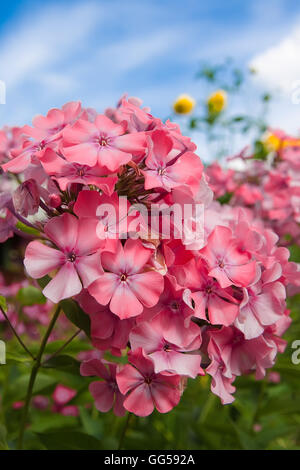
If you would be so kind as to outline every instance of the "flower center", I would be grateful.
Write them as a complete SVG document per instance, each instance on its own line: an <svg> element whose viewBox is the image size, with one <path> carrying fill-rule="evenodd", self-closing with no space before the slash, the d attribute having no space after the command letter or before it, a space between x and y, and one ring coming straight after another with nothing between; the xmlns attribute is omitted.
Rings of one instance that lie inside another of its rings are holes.
<svg viewBox="0 0 300 470"><path fill-rule="evenodd" d="M124 274L121 274L120 278L121 282L126 282L127 278L127 275L123 273Z"/></svg>
<svg viewBox="0 0 300 470"><path fill-rule="evenodd" d="M223 261L221 260L219 260L218 265L221 269L223 269L225 265Z"/></svg>
<svg viewBox="0 0 300 470"><path fill-rule="evenodd" d="M152 381L151 377L145 377L145 380L144 380L146 384L150 385Z"/></svg>
<svg viewBox="0 0 300 470"><path fill-rule="evenodd" d="M75 253L72 252L68 254L67 257L68 261L73 262L71 263L75 262L76 258L76 257Z"/></svg>
<svg viewBox="0 0 300 470"><path fill-rule="evenodd" d="M164 168L160 168L156 171L159 173L157 174L161 176L164 175L165 171L165 169Z"/></svg>
<svg viewBox="0 0 300 470"><path fill-rule="evenodd" d="M173 301L170 306L172 310L179 310L179 306L177 302L175 301Z"/></svg>
<svg viewBox="0 0 300 470"><path fill-rule="evenodd" d="M82 167L81 167L77 169L77 175L81 177L85 175L85 169Z"/></svg>
<svg viewBox="0 0 300 470"><path fill-rule="evenodd" d="M99 145L99 146L104 147L106 147L108 144L108 139L104 137L99 137L97 141Z"/></svg>
<svg viewBox="0 0 300 470"><path fill-rule="evenodd" d="M169 344L165 344L163 348L164 351L166 352L170 352L172 350Z"/></svg>
<svg viewBox="0 0 300 470"><path fill-rule="evenodd" d="M43 140L36 146L36 150L39 151L43 150L46 144L47 143Z"/></svg>

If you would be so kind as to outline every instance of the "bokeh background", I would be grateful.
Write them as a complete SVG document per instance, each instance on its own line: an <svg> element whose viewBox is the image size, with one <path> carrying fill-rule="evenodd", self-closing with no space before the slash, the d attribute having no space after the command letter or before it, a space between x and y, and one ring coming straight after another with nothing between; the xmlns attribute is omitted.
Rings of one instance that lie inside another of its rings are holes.
<svg viewBox="0 0 300 470"><path fill-rule="evenodd" d="M54 1L13 1L1 3L0 28L0 79L5 81L7 90L6 105L0 105L0 124L19 125L30 121L35 114L44 113L52 107L59 107L66 101L80 99L85 106L91 106L100 111L116 102L124 92L142 98L146 106L150 106L154 114L163 117L169 115L171 102L180 93L186 92L197 98L202 92L200 84L194 79L202 61L219 62L228 57L233 57L239 67L255 67L258 73L248 81L243 106L250 110L256 105L253 97L266 88L274 93L270 116L270 125L277 126L283 122L286 132L295 132L298 128L299 105L293 104L291 98L296 81L300 79L300 3L296 0L254 0L243 2L237 0L201 2L197 0L142 0ZM231 107L240 107L241 103L237 100Z"/></svg>

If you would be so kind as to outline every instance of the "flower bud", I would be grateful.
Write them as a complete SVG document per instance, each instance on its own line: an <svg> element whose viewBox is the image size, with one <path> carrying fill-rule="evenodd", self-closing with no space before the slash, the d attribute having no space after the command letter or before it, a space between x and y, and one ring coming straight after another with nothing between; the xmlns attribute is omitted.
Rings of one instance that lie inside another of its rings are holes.
<svg viewBox="0 0 300 470"><path fill-rule="evenodd" d="M25 217L35 214L38 211L40 199L40 193L38 185L34 179L29 179L24 182L17 188L13 194L13 203L15 208L18 213Z"/></svg>
<svg viewBox="0 0 300 470"><path fill-rule="evenodd" d="M62 202L60 195L56 194L52 193L54 194L50 194L49 199L49 204L51 208L56 208L60 206Z"/></svg>

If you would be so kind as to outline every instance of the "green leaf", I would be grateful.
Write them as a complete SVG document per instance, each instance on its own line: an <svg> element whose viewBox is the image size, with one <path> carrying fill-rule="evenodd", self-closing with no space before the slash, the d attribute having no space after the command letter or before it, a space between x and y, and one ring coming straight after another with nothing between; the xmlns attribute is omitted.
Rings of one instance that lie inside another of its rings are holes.
<svg viewBox="0 0 300 470"><path fill-rule="evenodd" d="M55 413L49 411L45 411L42 413L37 413L32 422L31 427L31 431L35 433L39 433L50 432L56 430L69 428L73 429L77 427L78 421L77 417L71 416L65 416L61 414Z"/></svg>
<svg viewBox="0 0 300 470"><path fill-rule="evenodd" d="M289 261L300 262L300 246L298 245L293 245L289 247L290 253L290 257Z"/></svg>
<svg viewBox="0 0 300 470"><path fill-rule="evenodd" d="M79 328L83 330L87 335L89 338L90 334L90 321L89 317L79 306L75 301L71 299L69 299L61 301L61 305L64 312L68 319Z"/></svg>
<svg viewBox="0 0 300 470"><path fill-rule="evenodd" d="M33 361L28 357L28 355L16 353L14 352L7 352L6 355L6 359L8 364L11 363L29 363Z"/></svg>
<svg viewBox="0 0 300 470"><path fill-rule="evenodd" d="M12 402L21 400L25 399L27 389L30 378L30 373L23 373L23 375L19 376L10 386L7 394L8 402ZM36 379L33 390L33 395L37 394L41 394L44 390L53 385L57 383L57 378L44 374L46 373L39 372Z"/></svg>
<svg viewBox="0 0 300 470"><path fill-rule="evenodd" d="M233 193L229 192L226 193L222 196L219 197L218 200L222 205L224 204L228 204L230 201L233 195Z"/></svg>
<svg viewBox="0 0 300 470"><path fill-rule="evenodd" d="M56 432L46 433L37 433L38 436L43 445L49 450L100 450L100 441L92 436L79 432L61 431Z"/></svg>
<svg viewBox="0 0 300 470"><path fill-rule="evenodd" d="M23 306L30 306L38 304L44 304L46 303L46 299L42 293L39 289L33 286L30 286L22 288L18 291L16 298Z"/></svg>
<svg viewBox="0 0 300 470"><path fill-rule="evenodd" d="M89 410L82 406L79 407L80 414L80 418L82 422L84 430L87 434L91 435L99 439L102 437L103 433L103 423L100 419L96 419L92 418L92 417Z"/></svg>
<svg viewBox="0 0 300 470"><path fill-rule="evenodd" d="M7 434L6 428L2 425L0 423L0 450L9 450L9 448L7 444L6 438Z"/></svg>
<svg viewBox="0 0 300 470"><path fill-rule="evenodd" d="M50 276L47 275L43 277L37 280L37 281L40 286L40 287L44 289L46 286L51 280Z"/></svg>
<svg viewBox="0 0 300 470"><path fill-rule="evenodd" d="M66 372L73 373L79 376L80 362L78 361L74 358L68 355L58 355L52 358L51 358L43 364L43 367L48 368L52 368L54 369L65 370Z"/></svg>
<svg viewBox="0 0 300 470"><path fill-rule="evenodd" d="M4 297L0 295L0 306L5 313L7 312L7 306L5 297Z"/></svg>

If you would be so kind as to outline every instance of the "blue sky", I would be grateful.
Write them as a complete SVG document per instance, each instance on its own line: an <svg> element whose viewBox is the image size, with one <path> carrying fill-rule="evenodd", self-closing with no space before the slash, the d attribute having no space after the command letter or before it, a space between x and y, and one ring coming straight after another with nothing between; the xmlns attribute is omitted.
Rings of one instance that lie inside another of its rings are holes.
<svg viewBox="0 0 300 470"><path fill-rule="evenodd" d="M261 68L261 75L249 87L248 103L250 107L252 94L271 87L276 97L272 108L271 124L295 131L298 127L300 107L291 103L290 91L293 81L300 79L300 2L296 0L229 0L225 1L175 0L119 0L47 1L13 1L1 3L0 34L0 79L6 82L6 105L0 105L0 125L7 123L11 125L29 122L34 115L44 113L51 107L60 107L64 102L80 99L84 105L94 107L99 111L112 104L125 92L142 98L145 105L150 106L154 114L164 117L170 113L170 105L177 95L184 92L190 93L197 98L203 95L200 83L194 80L200 61L207 59L217 62L230 55L243 66L253 63Z"/></svg>

